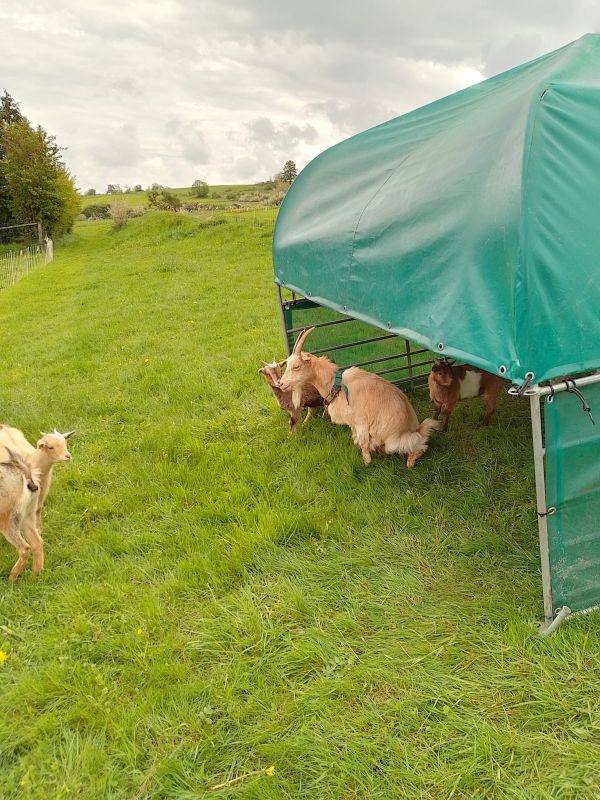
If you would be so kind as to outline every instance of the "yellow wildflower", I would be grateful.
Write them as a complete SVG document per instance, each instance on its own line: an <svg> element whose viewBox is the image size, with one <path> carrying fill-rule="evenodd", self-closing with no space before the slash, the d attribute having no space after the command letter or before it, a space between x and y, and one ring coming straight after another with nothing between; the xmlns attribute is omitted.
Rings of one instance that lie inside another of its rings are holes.
<svg viewBox="0 0 600 800"><path fill-rule="evenodd" d="M275 773L275 767L276 766L272 765L267 768L266 767L265 773L267 776L272 777Z"/></svg>
<svg viewBox="0 0 600 800"><path fill-rule="evenodd" d="M136 634L139 636L141 636L143 632L141 628L139 628L136 630Z"/></svg>
<svg viewBox="0 0 600 800"><path fill-rule="evenodd" d="M8 656L7 657L7 653L2 650L0 650L0 664L4 663L6 660Z"/></svg>

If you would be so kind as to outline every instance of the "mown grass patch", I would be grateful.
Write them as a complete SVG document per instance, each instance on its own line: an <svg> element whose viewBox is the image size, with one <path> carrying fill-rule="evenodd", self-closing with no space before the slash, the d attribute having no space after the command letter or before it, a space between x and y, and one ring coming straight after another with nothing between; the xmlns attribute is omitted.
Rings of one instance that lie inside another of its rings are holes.
<svg viewBox="0 0 600 800"><path fill-rule="evenodd" d="M23 428L32 439L49 427L77 430L71 465L57 469L45 516L46 570L36 581L28 574L12 588L0 582L0 647L8 656L0 668L0 798L303 798L596 798L599 786L598 616L575 618L548 640L538 637L534 623L542 612L527 404L504 399L489 429L476 428L477 404L462 404L446 437L435 436L429 453L409 472L401 459L377 457L367 470L347 431L319 417L293 437L256 371L261 359L283 351L270 262L270 237L243 220L208 227L189 217L156 213L132 220L118 233L107 223L82 223L49 267L39 269L0 297L0 323L3 331L2 420ZM275 765L275 775L259 774L212 793L208 787ZM6 576L15 557L0 539L0 574ZM424 392L411 395L421 419L430 408Z"/></svg>

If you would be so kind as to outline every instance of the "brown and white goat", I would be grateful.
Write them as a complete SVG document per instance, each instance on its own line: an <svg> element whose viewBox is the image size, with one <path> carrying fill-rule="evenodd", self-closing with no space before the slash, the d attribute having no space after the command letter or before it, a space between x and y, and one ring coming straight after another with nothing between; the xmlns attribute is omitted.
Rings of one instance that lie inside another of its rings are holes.
<svg viewBox="0 0 600 800"><path fill-rule="evenodd" d="M40 568L33 571L39 571L43 566L43 542L41 536L41 514L49 491L52 478L52 469L55 463L67 463L71 461L71 455L68 449L67 440L75 434L74 430L63 434L55 430L51 433L43 433L37 443L37 447L33 447L19 429L4 425L0 425L0 457L9 448L20 455L28 465L39 477L39 489L36 502L31 513L38 540L39 557L35 556L37 551L32 549L34 553L34 568L37 563Z"/></svg>
<svg viewBox="0 0 600 800"><path fill-rule="evenodd" d="M282 375L281 366L283 362L278 362L274 359L271 363L263 362L263 367L258 370L270 388L278 404L289 416L289 431L292 435L295 431L297 422L301 414L302 407L308 411L302 424L306 424L315 412L316 408L323 405L323 398L313 386L306 386L302 393L299 406L295 406L292 400L292 393L282 390L279 385Z"/></svg>
<svg viewBox="0 0 600 800"><path fill-rule="evenodd" d="M17 550L18 558L9 575L9 581L15 581L25 567L31 550L33 554L32 572L36 575L43 567L43 549L35 524L35 509L39 487L36 474L23 458L9 448L4 448L8 459L0 464L0 530L7 540Z"/></svg>
<svg viewBox="0 0 600 800"><path fill-rule="evenodd" d="M445 411L445 419L442 431L447 431L450 417L456 405L460 400L483 396L485 404L485 409L480 421L482 425L487 425L497 406L498 396L504 381L500 377L469 365L454 365L444 358L435 360L428 378L430 399L434 404L434 418L438 419L441 412Z"/></svg>
<svg viewBox="0 0 600 800"><path fill-rule="evenodd" d="M405 394L392 384L380 377L356 367L350 367L341 373L341 387L335 388L336 375L339 371L336 364L326 358L302 352L302 346L313 328L302 332L296 341L292 354L288 357L286 370L279 384L284 391L292 393L293 404L298 404L306 387L315 386L324 401L332 423L349 425L354 443L360 448L365 466L371 462L371 452L378 451L389 454L398 453L407 454L407 466L411 468L427 449L427 441L432 430L439 428L439 423L432 419L425 419L420 425L415 412Z"/></svg>

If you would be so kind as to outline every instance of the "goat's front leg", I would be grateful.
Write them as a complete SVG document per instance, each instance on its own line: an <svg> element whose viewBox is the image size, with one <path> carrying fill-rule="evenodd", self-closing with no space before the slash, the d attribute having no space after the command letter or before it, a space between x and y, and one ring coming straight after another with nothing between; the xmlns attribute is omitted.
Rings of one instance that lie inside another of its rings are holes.
<svg viewBox="0 0 600 800"><path fill-rule="evenodd" d="M357 427L352 429L353 441L361 450L364 464L367 466L371 463L370 445L370 440L368 428L364 427Z"/></svg>
<svg viewBox="0 0 600 800"><path fill-rule="evenodd" d="M440 432L446 433L448 429L450 416L451 416L454 409L455 403L444 404L445 417L443 425Z"/></svg>
<svg viewBox="0 0 600 800"><path fill-rule="evenodd" d="M289 435L293 435L296 430L296 426L300 412L301 410L297 409L289 413Z"/></svg>
<svg viewBox="0 0 600 800"><path fill-rule="evenodd" d="M311 406L307 408L307 412L305 418L302 425L306 425L311 418L313 417L316 412L316 408Z"/></svg>
<svg viewBox="0 0 600 800"><path fill-rule="evenodd" d="M442 410L443 404L438 402L434 401L434 411L433 416L432 414L433 419L437 420Z"/></svg>

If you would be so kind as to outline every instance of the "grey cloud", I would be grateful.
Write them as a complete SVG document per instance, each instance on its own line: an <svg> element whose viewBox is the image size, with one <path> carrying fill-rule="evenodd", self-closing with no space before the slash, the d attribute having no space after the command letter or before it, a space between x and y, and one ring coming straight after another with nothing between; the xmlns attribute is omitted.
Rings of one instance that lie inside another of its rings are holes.
<svg viewBox="0 0 600 800"><path fill-rule="evenodd" d="M342 104L335 100L328 100L323 102L309 104L306 111L310 114L322 114L343 134L352 134L376 125L396 116L397 112L380 103L374 101L356 102Z"/></svg>
<svg viewBox="0 0 600 800"><path fill-rule="evenodd" d="M302 126L287 122L275 126L272 121L264 116L249 122L248 127L250 139L257 143L268 146L275 150L286 151L294 147L301 142L310 144L316 141L318 137L317 131L310 123Z"/></svg>
<svg viewBox="0 0 600 800"><path fill-rule="evenodd" d="M42 124L67 149L66 162L82 184L100 187L108 182L183 185L191 183L194 164L211 166L202 170L209 182L262 179L282 168L282 157L294 159L299 166L339 139L460 88L480 74L489 75L536 57L598 27L600 12L594 0L536 0L495 3L467 0L424 3L411 0L348 0L343 4L307 0L300 6L275 0L249 3L245 0L143 1L104 0L102 5L58 0L49 16L47 4L39 0L4 0L0 7L0 63L4 84L33 122ZM35 38L36 58L31 58L31 41Z"/></svg>
<svg viewBox="0 0 600 800"><path fill-rule="evenodd" d="M94 155L96 160L100 165L112 168L132 165L138 163L140 159L140 144L137 129L134 125L124 124L117 129L108 131L102 141L98 142L94 149Z"/></svg>
<svg viewBox="0 0 600 800"><path fill-rule="evenodd" d="M207 165L211 159L211 151L200 123L196 121L184 121L180 119L170 118L165 125L165 131L168 136L172 152L178 152L188 163L196 165Z"/></svg>

